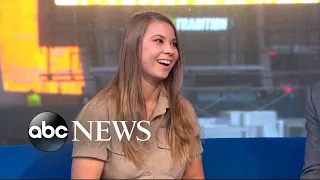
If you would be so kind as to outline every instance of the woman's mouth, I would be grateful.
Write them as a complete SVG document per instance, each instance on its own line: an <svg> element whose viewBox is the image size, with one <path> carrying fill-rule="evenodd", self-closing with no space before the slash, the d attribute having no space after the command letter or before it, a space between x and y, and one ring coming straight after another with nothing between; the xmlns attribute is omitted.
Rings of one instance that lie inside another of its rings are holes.
<svg viewBox="0 0 320 180"><path fill-rule="evenodd" d="M169 66L172 62L173 61L165 60L158 60L157 62L162 65L166 67L170 67Z"/></svg>

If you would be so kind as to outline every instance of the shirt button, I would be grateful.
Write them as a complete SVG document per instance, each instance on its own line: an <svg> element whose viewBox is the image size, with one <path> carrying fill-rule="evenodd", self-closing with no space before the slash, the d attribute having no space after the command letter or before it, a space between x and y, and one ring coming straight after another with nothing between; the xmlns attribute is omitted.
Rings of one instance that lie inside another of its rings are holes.
<svg viewBox="0 0 320 180"><path fill-rule="evenodd" d="M153 174L149 171L146 171L144 174L144 176L151 176Z"/></svg>

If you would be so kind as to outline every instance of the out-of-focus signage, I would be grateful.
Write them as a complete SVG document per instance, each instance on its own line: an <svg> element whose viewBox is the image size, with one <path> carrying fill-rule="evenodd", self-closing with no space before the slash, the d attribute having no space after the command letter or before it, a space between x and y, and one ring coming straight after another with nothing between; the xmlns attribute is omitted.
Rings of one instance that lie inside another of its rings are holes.
<svg viewBox="0 0 320 180"><path fill-rule="evenodd" d="M174 23L178 31L226 31L228 27L228 18L224 17L203 18L183 18L177 17L179 18L172 18L172 20Z"/></svg>
<svg viewBox="0 0 320 180"><path fill-rule="evenodd" d="M0 62L1 60L0 70L3 86L3 90L9 92L26 92L32 89L33 90L39 93L53 94L57 93L74 95L82 93L82 87L85 85L82 65L80 59L80 51L79 47L71 46L58 47L58 46L49 48L39 46L38 27L39 23L37 18L38 12L38 0L30 0L26 1L16 0L12 0L8 1L1 1L0 10ZM56 74L65 74L60 76L56 76L51 79L54 81L47 81L45 77L41 77L41 75L49 73L47 69L50 69L50 73ZM75 80L66 72L78 74Z"/></svg>

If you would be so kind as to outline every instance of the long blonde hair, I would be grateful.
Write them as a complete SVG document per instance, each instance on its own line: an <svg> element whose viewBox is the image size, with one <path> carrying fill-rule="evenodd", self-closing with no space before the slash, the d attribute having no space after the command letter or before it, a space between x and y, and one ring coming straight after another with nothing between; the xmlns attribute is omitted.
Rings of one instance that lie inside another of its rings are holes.
<svg viewBox="0 0 320 180"><path fill-rule="evenodd" d="M144 111L146 113L145 103L142 92L141 79L141 63L140 59L141 53L141 42L148 24L154 20L166 22L171 25L174 30L177 41L177 47L179 54L179 58L167 78L163 80L163 84L168 96L169 106L169 119L166 130L166 136L168 143L171 148L171 155L174 162L187 161L193 155L199 143L199 136L197 132L191 116L187 113L188 109L184 103L182 103L180 94L183 82L184 61L180 54L182 54L176 29L171 20L164 15L156 12L142 12L132 16L127 23L122 40L119 55L119 67L115 77L109 86L103 90L94 97L94 101L105 100L106 96L114 98L116 103L118 120L125 120L129 121L146 119ZM140 142L134 141L128 142L124 137L123 146L123 150L128 159L132 160L137 166L141 167L144 163L144 156L147 154L146 149L141 146ZM134 127L133 134L133 138L137 135L141 137L138 131Z"/></svg>

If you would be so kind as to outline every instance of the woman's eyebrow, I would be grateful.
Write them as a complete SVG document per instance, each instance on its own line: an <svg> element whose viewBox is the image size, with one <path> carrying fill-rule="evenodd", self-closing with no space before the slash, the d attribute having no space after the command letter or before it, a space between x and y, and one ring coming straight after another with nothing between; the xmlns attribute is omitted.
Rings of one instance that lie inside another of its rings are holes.
<svg viewBox="0 0 320 180"><path fill-rule="evenodd" d="M150 39L155 37L158 36L163 39L166 39L165 36L158 34L156 35L154 35L150 37ZM174 38L170 41L176 41L176 38Z"/></svg>
<svg viewBox="0 0 320 180"><path fill-rule="evenodd" d="M156 35L154 35L150 37L150 39L154 37L158 36L164 39L166 38L162 35L158 34Z"/></svg>

